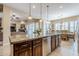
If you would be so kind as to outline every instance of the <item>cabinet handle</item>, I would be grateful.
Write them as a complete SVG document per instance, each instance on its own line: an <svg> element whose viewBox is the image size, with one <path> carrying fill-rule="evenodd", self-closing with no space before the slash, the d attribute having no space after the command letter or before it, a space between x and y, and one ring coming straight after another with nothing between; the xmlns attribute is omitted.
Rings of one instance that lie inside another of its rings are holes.
<svg viewBox="0 0 79 59"><path fill-rule="evenodd" d="M38 46L40 46L40 44L35 44L37 45L33 46L34 48Z"/></svg>
<svg viewBox="0 0 79 59"><path fill-rule="evenodd" d="M23 45L20 46L25 47L29 45L27 44Z"/></svg>

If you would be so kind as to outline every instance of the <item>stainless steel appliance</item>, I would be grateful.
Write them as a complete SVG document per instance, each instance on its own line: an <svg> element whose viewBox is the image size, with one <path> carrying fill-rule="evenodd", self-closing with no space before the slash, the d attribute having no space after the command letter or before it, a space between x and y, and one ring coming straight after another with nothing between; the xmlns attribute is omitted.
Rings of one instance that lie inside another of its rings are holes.
<svg viewBox="0 0 79 59"><path fill-rule="evenodd" d="M50 52L51 54L51 37L45 37L47 38L43 38L43 56L45 56L49 54Z"/></svg>

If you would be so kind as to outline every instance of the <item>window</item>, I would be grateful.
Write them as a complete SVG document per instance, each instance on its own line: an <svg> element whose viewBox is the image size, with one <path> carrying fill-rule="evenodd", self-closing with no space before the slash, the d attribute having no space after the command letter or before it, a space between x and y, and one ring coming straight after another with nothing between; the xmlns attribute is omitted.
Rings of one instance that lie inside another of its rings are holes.
<svg viewBox="0 0 79 59"><path fill-rule="evenodd" d="M60 26L62 25L60 23L56 23L55 26L55 30L60 30L62 28Z"/></svg>
<svg viewBox="0 0 79 59"><path fill-rule="evenodd" d="M33 33L35 28L34 23L27 25L27 29L28 35L32 35Z"/></svg>
<svg viewBox="0 0 79 59"><path fill-rule="evenodd" d="M61 30L64 30L64 23L61 24L62 26Z"/></svg>
<svg viewBox="0 0 79 59"><path fill-rule="evenodd" d="M77 19L75 22L75 32L77 29Z"/></svg>
<svg viewBox="0 0 79 59"><path fill-rule="evenodd" d="M50 23L46 22L44 22L43 26L44 24L44 33L48 33L48 31L50 28Z"/></svg>
<svg viewBox="0 0 79 59"><path fill-rule="evenodd" d="M63 22L61 25L61 30L68 30L68 22Z"/></svg>
<svg viewBox="0 0 79 59"><path fill-rule="evenodd" d="M71 32L75 32L77 29L78 24L77 26L77 24L78 20L74 20L76 21L72 21L60 23L56 23L54 26L55 30L67 30Z"/></svg>
<svg viewBox="0 0 79 59"><path fill-rule="evenodd" d="M75 25L74 21L70 21L70 32L74 32L75 28L75 26L74 23Z"/></svg>
<svg viewBox="0 0 79 59"><path fill-rule="evenodd" d="M68 22L64 22L64 30L68 30Z"/></svg>

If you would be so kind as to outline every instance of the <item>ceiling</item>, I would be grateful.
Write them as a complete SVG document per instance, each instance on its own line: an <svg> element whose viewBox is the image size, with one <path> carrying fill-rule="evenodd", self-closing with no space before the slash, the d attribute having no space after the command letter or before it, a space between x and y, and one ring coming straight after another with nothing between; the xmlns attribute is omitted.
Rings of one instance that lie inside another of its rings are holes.
<svg viewBox="0 0 79 59"><path fill-rule="evenodd" d="M46 6L48 5L49 6L48 11L48 20L51 20L63 18L72 16L79 15L79 3L48 3L50 4L46 3L43 3L41 4L42 8L42 19L47 19L46 9L47 11ZM25 18L29 16L29 3L9 3L7 4L6 5L12 8L13 12L17 14L17 16L18 14L20 18L25 19L27 19ZM38 3L32 3L31 6L31 13L33 18L39 18L40 16L40 4ZM36 6L35 7L35 8L32 7Z"/></svg>

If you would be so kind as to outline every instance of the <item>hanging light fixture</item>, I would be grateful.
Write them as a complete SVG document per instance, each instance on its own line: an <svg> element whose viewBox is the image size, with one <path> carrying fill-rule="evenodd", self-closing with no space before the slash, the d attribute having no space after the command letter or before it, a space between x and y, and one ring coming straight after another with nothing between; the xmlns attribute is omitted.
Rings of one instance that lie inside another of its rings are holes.
<svg viewBox="0 0 79 59"><path fill-rule="evenodd" d="M48 10L49 6L47 4L47 19L46 23L51 23L47 20L49 19L48 16L49 18L48 14Z"/></svg>
<svg viewBox="0 0 79 59"><path fill-rule="evenodd" d="M32 19L31 12L31 3L29 3L29 15L28 19Z"/></svg>
<svg viewBox="0 0 79 59"><path fill-rule="evenodd" d="M40 22L42 22L42 6L40 2Z"/></svg>
<svg viewBox="0 0 79 59"><path fill-rule="evenodd" d="M47 21L48 19L48 8L49 6L47 4Z"/></svg>

